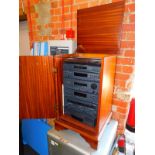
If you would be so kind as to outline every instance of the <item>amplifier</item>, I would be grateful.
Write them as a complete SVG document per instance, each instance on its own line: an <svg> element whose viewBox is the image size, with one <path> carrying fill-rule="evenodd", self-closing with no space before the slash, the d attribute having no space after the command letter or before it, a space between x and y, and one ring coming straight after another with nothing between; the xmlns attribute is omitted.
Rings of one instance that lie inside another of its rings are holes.
<svg viewBox="0 0 155 155"><path fill-rule="evenodd" d="M72 89L86 92L94 94L98 94L99 84L98 82L94 82L84 81L74 79L64 78L64 84L65 88L69 88Z"/></svg>
<svg viewBox="0 0 155 155"><path fill-rule="evenodd" d="M69 104L65 105L65 114L67 114L71 116L73 118L77 120L86 124L94 127L96 124L96 118L97 118L96 116L97 112L96 114L96 109L91 108L87 106L83 106L78 104L67 103Z"/></svg>
<svg viewBox="0 0 155 155"><path fill-rule="evenodd" d="M72 104L80 105L92 108L96 110L97 110L97 104L92 103L87 101L84 101L76 99L73 97L69 96L65 96L65 105L67 105L71 103Z"/></svg>
<svg viewBox="0 0 155 155"><path fill-rule="evenodd" d="M77 64L75 64L71 62L66 62L65 60L65 63L63 67L64 70L70 70L68 71L72 70L77 71L82 71L83 73L83 71L87 72L98 73L100 72L100 64L93 63L95 64L93 65L94 64L87 65L85 65L89 63L83 64L75 63ZM94 61L97 62L97 61L98 60Z"/></svg>
<svg viewBox="0 0 155 155"><path fill-rule="evenodd" d="M68 71L64 70L64 78L72 78L81 80L85 80L89 81L87 80L91 81L95 81L99 82L99 74L90 73L86 72L76 71L70 71L66 70Z"/></svg>
<svg viewBox="0 0 155 155"><path fill-rule="evenodd" d="M96 95L88 93L81 91L79 91L71 89L65 88L64 91L64 96L70 96L76 99L77 99L90 102L96 104L98 101L98 95Z"/></svg>

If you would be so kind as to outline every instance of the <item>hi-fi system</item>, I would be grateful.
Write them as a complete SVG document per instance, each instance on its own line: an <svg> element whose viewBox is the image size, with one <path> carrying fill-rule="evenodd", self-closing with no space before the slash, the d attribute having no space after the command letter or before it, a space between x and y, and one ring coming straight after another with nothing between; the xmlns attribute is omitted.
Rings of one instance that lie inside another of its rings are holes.
<svg viewBox="0 0 155 155"><path fill-rule="evenodd" d="M69 115L79 121L87 124L94 127L96 124L98 101L99 81L99 80L101 64L101 59L97 59L79 58L69 58L65 60L63 64L63 73L64 93L64 113Z"/></svg>

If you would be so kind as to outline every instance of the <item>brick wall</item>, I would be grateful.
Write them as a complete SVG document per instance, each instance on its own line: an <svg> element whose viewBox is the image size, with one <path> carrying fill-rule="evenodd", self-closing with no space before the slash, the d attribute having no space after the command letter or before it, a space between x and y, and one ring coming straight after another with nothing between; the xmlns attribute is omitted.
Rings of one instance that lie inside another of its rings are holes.
<svg viewBox="0 0 155 155"><path fill-rule="evenodd" d="M134 66L135 60L134 62L135 53L134 49L135 39L135 4L134 0L126 0L125 12L123 24L123 31L121 45L121 54L117 57L116 73L114 90L113 97L113 107L112 105L113 116L111 116L119 122L118 129L118 133L123 133L125 128L126 120L128 112L132 88L134 76ZM29 27L32 26L31 30L30 35L31 42L36 41L45 41L51 39L61 39L63 30L62 31L61 16L61 0L31 0L30 4L31 8L30 16L28 18L29 23ZM77 29L76 24L77 23L76 18L76 11L79 9L105 4L113 2L120 1L121 0L73 0L73 28L76 32ZM49 13L51 18L48 23L42 23L37 22L39 17L40 13L35 9L39 3L50 3L50 8ZM70 16L71 12L70 5L71 0L65 0L64 13L64 27L66 31L70 26ZM51 30L47 35L41 35L40 31L47 28ZM31 26L30 24L31 20Z"/></svg>
<svg viewBox="0 0 155 155"><path fill-rule="evenodd" d="M22 15L23 13L22 3L23 1L23 5L25 13L27 12L27 0L22 0L24 1L20 0L19 1L19 15Z"/></svg>

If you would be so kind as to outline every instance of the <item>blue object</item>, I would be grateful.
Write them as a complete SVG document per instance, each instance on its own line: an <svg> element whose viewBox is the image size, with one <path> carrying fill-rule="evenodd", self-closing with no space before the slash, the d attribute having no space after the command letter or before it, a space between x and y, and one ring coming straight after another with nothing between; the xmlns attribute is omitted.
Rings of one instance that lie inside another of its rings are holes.
<svg viewBox="0 0 155 155"><path fill-rule="evenodd" d="M48 56L48 42L35 42L33 43L32 54L34 56Z"/></svg>
<svg viewBox="0 0 155 155"><path fill-rule="evenodd" d="M23 142L24 144L28 144L30 146L37 152L41 155L48 155L48 147L47 134L48 130L52 129L52 127L48 125L46 119L23 119L22 122L22 130Z"/></svg>
<svg viewBox="0 0 155 155"><path fill-rule="evenodd" d="M48 54L48 42L44 42L44 56L47 56Z"/></svg>
<svg viewBox="0 0 155 155"><path fill-rule="evenodd" d="M40 57L41 53L41 42L39 42L38 45L38 54Z"/></svg>

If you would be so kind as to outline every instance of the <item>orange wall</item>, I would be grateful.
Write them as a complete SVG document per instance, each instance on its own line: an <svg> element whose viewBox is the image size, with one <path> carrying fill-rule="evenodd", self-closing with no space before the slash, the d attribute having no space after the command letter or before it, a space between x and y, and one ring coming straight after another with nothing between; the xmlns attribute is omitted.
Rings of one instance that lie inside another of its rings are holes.
<svg viewBox="0 0 155 155"><path fill-rule="evenodd" d="M118 133L123 133L124 131L130 100L131 95L130 94L132 87L134 77L135 51L134 49L135 45L135 4L134 0L126 0L125 12L123 24L123 31L121 45L121 54L118 56L117 61L115 81L115 87L113 97L113 118L119 121L118 129ZM32 31L30 32L31 38L31 42L36 41L45 41L51 39L61 39L62 35L61 12L61 0L52 0L51 3L51 11L50 9L51 18L50 23L44 25L44 28L48 28L47 27L51 29L51 31L49 36L40 36L39 30L40 30L41 25L38 25L37 20L39 14L35 11L34 6L41 2L48 2L48 0L31 0L31 13L30 11L31 19L31 26L29 22L29 27L32 26ZM77 29L76 24L77 23L76 16L76 11L79 9L100 5L117 1L121 1L119 0L73 0L74 4L73 5L73 28L76 32ZM64 25L65 30L69 28L70 26L70 15L71 11L70 8L70 4L71 0L64 0L65 2L65 21ZM29 17L28 18L28 22L29 20L30 21Z"/></svg>

